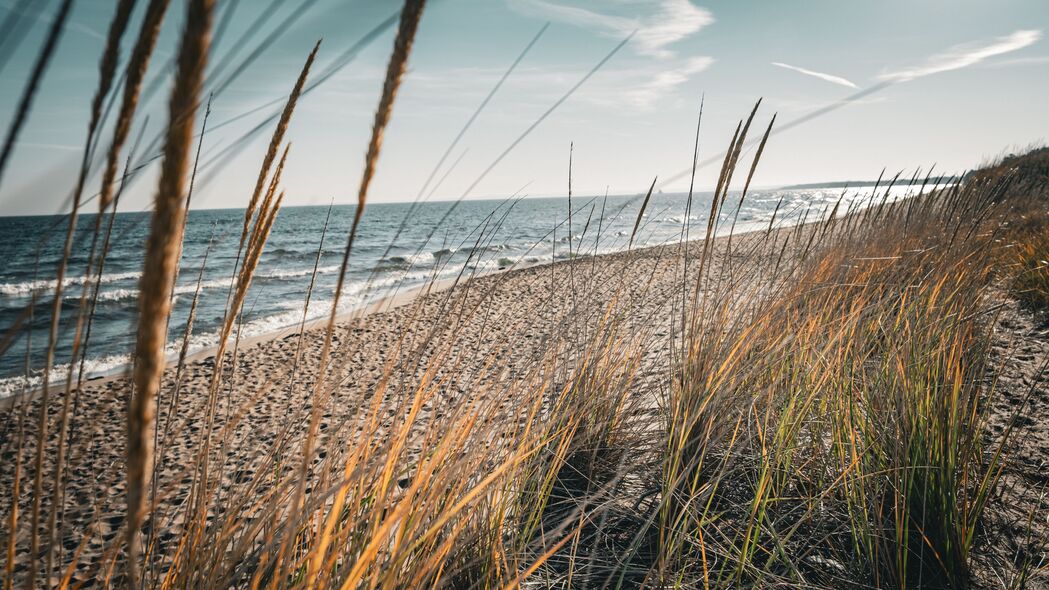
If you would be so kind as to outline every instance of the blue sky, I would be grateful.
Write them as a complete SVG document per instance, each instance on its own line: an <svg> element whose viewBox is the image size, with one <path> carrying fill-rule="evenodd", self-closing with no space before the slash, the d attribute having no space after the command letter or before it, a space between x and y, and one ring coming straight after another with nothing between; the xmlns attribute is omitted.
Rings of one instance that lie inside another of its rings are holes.
<svg viewBox="0 0 1049 590"><path fill-rule="evenodd" d="M802 1L580 0L430 0L371 191L372 202L413 200L449 143L506 70L545 23L551 23L461 141L437 176L447 175L432 198L460 198L502 151L625 37L634 32L633 39L474 187L468 198L565 194L569 145L574 142L574 191L579 194L632 193L645 189L655 175L670 180L689 167L698 102L706 94L700 159L714 156L727 145L738 120L762 97L761 126L776 112L779 126L877 85L879 89L771 139L754 183L764 186L841 179L862 179L919 167L957 172L1003 152L1046 140L1049 112L1043 106L1049 91L1049 3L1044 0ZM0 187L0 214L57 213L70 188L86 130L88 104L97 82L97 62L114 3L108 0L80 0ZM213 51L213 67L229 55L236 39L248 33L250 47L275 30L278 38L214 101L212 126L286 95L313 42L323 37L315 75L397 10L398 2L380 0L283 2L273 18L253 29L268 0L239 0L227 31ZM285 173L286 205L353 201L393 31L387 29L352 62L301 101L288 134L293 144ZM220 169L210 168L193 205L201 207L241 207L249 197L271 129L267 128ZM57 2L42 2L44 11L28 16L24 39L0 73L0 124L5 130ZM175 50L185 5L174 0L152 68L159 89L143 107L134 134L149 116L146 141L164 124L167 87L166 64ZM263 110L207 134L202 162L226 148L269 113ZM121 210L147 209L156 180L149 169L130 188ZM704 189L715 183L717 170L709 166L698 173L697 184ZM666 191L687 189L687 177L662 185ZM0 19L12 11L16 0L0 0Z"/></svg>

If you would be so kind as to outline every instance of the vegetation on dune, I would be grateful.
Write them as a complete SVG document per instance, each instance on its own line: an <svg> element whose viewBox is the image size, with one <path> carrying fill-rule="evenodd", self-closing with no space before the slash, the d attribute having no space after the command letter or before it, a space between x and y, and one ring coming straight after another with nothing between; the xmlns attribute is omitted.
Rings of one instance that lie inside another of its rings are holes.
<svg viewBox="0 0 1049 590"><path fill-rule="evenodd" d="M115 473L127 478L127 504L117 517L99 512L83 531L62 522L62 498L70 479L66 463L92 453L91 433L69 428L71 386L56 398L22 399L7 412L1 445L12 483L4 513L5 587L87 583L159 588L652 587L968 587L983 521L1006 460L1005 439L985 436L997 370L988 363L996 294L1004 290L1043 311L1049 303L1049 150L1008 157L944 189L894 201L886 185L873 186L869 201L805 214L807 223L715 240L745 197L772 129L770 121L737 195L745 144L759 109L740 122L725 154L703 239L681 242L666 260L680 280L670 301L645 313L639 305L648 286L625 282L595 263L579 257L550 267L549 302L535 316L553 328L540 354L519 371L505 366L515 344L494 342L478 364L463 354L457 334L469 322L499 322L484 291L472 284L433 295L441 301L439 317L399 333L372 388L339 398L359 354L351 329L329 318L322 351L295 350L294 361L258 382L238 381L239 321L245 297L282 203L281 176L289 152L284 138L318 49L310 53L276 128L246 210L236 272L202 414L183 415L185 345L177 369L164 376L164 346L183 227L193 128L202 93L214 8L210 0L191 1L171 96L163 163L142 282L141 316L130 399L96 399L127 415L126 464L98 465L98 479ZM408 0L402 12L359 191L356 230L425 2ZM112 183L166 2L152 2L129 68L113 149L107 156L106 183ZM250 410L276 391L290 391L279 431L262 441L243 436ZM131 9L126 1L118 7L98 93L111 92L115 50ZM578 247L601 241L601 224L587 221ZM92 247L88 275L103 267L107 249ZM354 408L346 419L329 420L336 402ZM97 560L88 561L83 550L94 542L104 546ZM80 305L90 326L89 275ZM349 235L339 281L341 289L354 238ZM121 193L106 185L101 210ZM92 237L109 241L100 216ZM664 256L663 250L631 252L627 257ZM164 485L190 481L186 494ZM477 242L500 224L495 214ZM250 470L230 459L251 455ZM648 200L637 211L637 233Z"/></svg>
<svg viewBox="0 0 1049 590"><path fill-rule="evenodd" d="M1030 234L1030 240L1015 245L1016 253L1017 273L1012 292L1021 300L1039 310L1049 309L1049 240L1041 230L1045 227L1040 221L1035 228L1035 233Z"/></svg>
<svg viewBox="0 0 1049 590"><path fill-rule="evenodd" d="M1049 223L1049 206L1042 200L1033 202L1031 207L1010 219L1010 234L1015 238L1006 246L1014 252L1011 262L1015 265L1006 270L1007 276L1014 277L1010 289L1014 296L1035 310L1042 312L1049 308L1049 234L1045 231ZM1024 180L1029 190L1035 194L1044 194L1046 184L1049 180L1049 148L1038 148L1022 156L1007 156L993 170L1001 174L1009 174Z"/></svg>

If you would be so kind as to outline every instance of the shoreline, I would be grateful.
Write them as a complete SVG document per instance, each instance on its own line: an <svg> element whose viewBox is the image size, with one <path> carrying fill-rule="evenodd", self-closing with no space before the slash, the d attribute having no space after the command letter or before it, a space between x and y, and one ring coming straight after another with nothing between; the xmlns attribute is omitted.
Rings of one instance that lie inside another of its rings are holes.
<svg viewBox="0 0 1049 590"><path fill-rule="evenodd" d="M398 290L362 304L336 316L336 325L393 310L413 302L422 297L443 292L466 283L488 277L516 273L530 269L552 267L581 260L603 259L679 245L683 242L670 242L640 247L586 255L574 258L550 261L520 262L509 267L463 275L462 279L449 278L436 280ZM241 339L240 347L244 348L286 338L291 335L311 332L328 323L328 317L317 318ZM767 231L768 221L748 221L737 224L737 229L733 232L730 227L721 232L715 231L713 242L718 243L731 237L737 239ZM82 380L81 388L106 385L130 377L129 370L131 366L129 362ZM0 397L0 410L8 410L24 402L37 402L44 393L44 388L36 386L27 391ZM803 218L783 218L772 228L773 232L793 230L802 225L809 226L827 221L823 219L801 222ZM187 365L205 360L213 356L218 348L217 343L187 354L185 361ZM66 388L67 380L52 382L47 388L50 393L61 392ZM177 354L166 359L165 372L174 367L177 362ZM702 242L706 238L694 237L687 242L691 246Z"/></svg>
<svg viewBox="0 0 1049 590"><path fill-rule="evenodd" d="M396 309L409 304L421 297L444 292L464 282L491 276L510 273L540 266L552 266L566 261L529 263L467 276L462 282L455 279L441 279L396 290L372 301L360 304L354 308L336 316L335 321L336 325ZM326 325L330 319L326 317L321 317L240 339L240 347L246 347L265 343L318 329ZM130 377L129 371L132 364L127 363L81 380L81 388L108 384ZM0 410L8 410L24 402L38 401L46 391L38 386L27 391L0 397ZM212 358L218 349L218 345L214 344L187 354L185 360L186 365ZM63 380L49 384L47 391L53 394L64 390L68 382ZM174 368L178 360L176 356L166 359L164 371ZM595 255L599 257L618 254L619 251Z"/></svg>
<svg viewBox="0 0 1049 590"><path fill-rule="evenodd" d="M406 287L357 306L336 316L336 324L395 309L413 301L424 295L442 292L457 285L457 279L449 278ZM768 220L751 220L735 223L735 231L729 226L720 231L715 228L714 243L731 237L740 238L760 232L790 230L802 225L808 226L825 222L825 218L811 220L801 216L793 216L775 219L775 227L768 228ZM244 338L240 341L242 347L264 343L302 332L308 332L328 322L325 316ZM516 272L531 268L555 266L571 260L561 260L528 262L520 261L509 267L464 275L463 282L490 276ZM81 387L107 384L129 376L130 362L97 373L81 381ZM0 410L10 409L23 401L34 401L44 394L44 388L37 385L26 391L0 397ZM652 249L662 248L679 242L669 242L631 249L627 248L620 250L584 255L583 258L601 258ZM216 343L188 354L186 358L186 364L210 358L219 347ZM48 390L53 393L63 391L67 383L65 379L49 385ZM177 360L177 355L173 355L166 360L165 371L172 367ZM702 242L705 238L694 237L688 243ZM938 185L930 188L929 192L940 190L944 186ZM892 201L914 198L917 194L909 195ZM856 214L869 208L861 207L851 213ZM845 217L843 212L837 219Z"/></svg>
<svg viewBox="0 0 1049 590"><path fill-rule="evenodd" d="M373 301L336 316L336 324L407 305L419 297L443 291L455 285L451 278L440 281L410 287L402 291L385 295ZM328 318L322 317L241 339L240 345L246 347L288 337L288 336L310 331L327 324ZM107 384L129 377L130 362L82 380L81 387ZM0 397L0 410L9 409L24 401L36 401L45 393L44 388L36 387L26 392ZM186 365L214 357L219 345L215 344L187 354L185 360ZM60 381L49 385L47 389L51 393L59 392L65 389L68 381ZM177 358L166 358L165 371L174 367L177 362ZM518 269L509 269L502 271L492 271L486 275Z"/></svg>
<svg viewBox="0 0 1049 590"><path fill-rule="evenodd" d="M444 427L482 407L492 433L515 427L522 394L539 393L557 377L541 373L547 359L570 353L577 337L610 328L631 342L637 372L629 385L638 411L653 411L656 393L668 387L666 365L678 318L674 301L682 293L682 282L696 279L697 265L688 266L684 277L682 262L702 254L705 238L674 240L651 246L492 271L408 289L339 316L340 324L332 342L330 362L321 365L325 318L308 322L298 343L298 325L242 340L236 362L226 363L230 375L218 393L211 386L215 366L211 350L197 351L186 363L177 387L170 362L162 377L155 418L158 454L153 486L166 494L158 504L157 555L168 555L177 549L171 544L188 532L182 501L194 494L192 473L201 459L201 441L206 432L223 443L210 449L209 460L225 466L215 480L216 494L232 493L245 478L269 478L275 452L293 449L288 460L296 460L315 416L317 450L334 460L344 437L352 437L363 416L373 415L377 429L397 428L407 409L406 401L420 394L403 451L409 464L419 458L426 429ZM1 413L20 426L7 434L29 442L45 435L45 457L53 457L63 442L61 420L68 415L68 434L77 446L69 448L63 507L65 522L63 544L89 541L76 560L76 575L86 580L104 566L107 548L119 536L126 505L127 476L120 467L128 456L126 430L130 381L119 374L86 382L77 390L80 404L64 413L73 395L24 396ZM735 233L731 252L727 236L713 237L708 269L722 268L731 260L770 260L795 240L800 224L766 233L762 230ZM0 485L11 485L15 472L0 469ZM328 459L321 459L308 481L317 481ZM35 416L46 416L42 427Z"/></svg>

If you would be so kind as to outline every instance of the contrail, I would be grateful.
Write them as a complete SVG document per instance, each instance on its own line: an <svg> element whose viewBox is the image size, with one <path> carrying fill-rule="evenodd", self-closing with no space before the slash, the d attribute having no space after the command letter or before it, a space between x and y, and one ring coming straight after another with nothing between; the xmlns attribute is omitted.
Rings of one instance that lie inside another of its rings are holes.
<svg viewBox="0 0 1049 590"><path fill-rule="evenodd" d="M859 86L847 79L842 77L830 74L807 69L780 62L771 62L772 65L797 72L809 76L814 77L835 84L844 86L855 89L859 89Z"/></svg>

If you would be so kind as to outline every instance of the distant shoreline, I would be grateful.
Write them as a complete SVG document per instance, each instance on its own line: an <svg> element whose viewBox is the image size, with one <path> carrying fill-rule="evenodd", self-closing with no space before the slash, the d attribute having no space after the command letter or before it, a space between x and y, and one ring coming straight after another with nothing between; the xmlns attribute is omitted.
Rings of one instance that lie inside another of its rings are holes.
<svg viewBox="0 0 1049 590"><path fill-rule="evenodd" d="M895 186L920 186L925 183L925 177L914 180L899 178L893 184L890 177L879 182L873 180L847 181L834 181L775 186L752 187L752 191L804 190L834 188L866 188L876 186L887 187L891 184ZM369 203L368 207L388 205L412 205L424 203L430 205L458 203L462 202L481 203L485 202L500 203L508 200L505 196L481 196L466 199L448 198L439 198L416 201L411 199L378 201ZM611 198L643 198L645 194L644 190L637 192L579 194L572 197L579 202L606 197ZM330 206L337 208L352 208L357 205L348 196L345 202L320 202L309 204L293 204L283 205L282 209L301 208L325 209ZM0 211L0 219L39 218L52 218L63 219L68 217L69 211L48 213L23 213L7 214ZM193 207L189 212L243 212L245 207L209 206ZM535 194L522 197L526 200L553 200L568 198L563 194ZM955 183L961 179L957 176L930 178L928 184L935 185L937 180L940 185ZM666 191L660 190L653 192L653 196L683 196L688 194L687 189ZM82 206L77 217L91 219L99 213L95 210ZM117 215L133 215L148 216L151 212L147 210L117 211ZM713 194L714 187L693 190L694 195ZM739 194L738 189L731 189L728 194Z"/></svg>
<svg viewBox="0 0 1049 590"><path fill-rule="evenodd" d="M928 178L923 177L912 180L900 178L894 181L890 179L874 180L850 180L840 181L796 184L781 186L771 190L803 190L837 188L865 188L879 186L883 187L894 186L920 186L928 184L935 186L940 186L953 184L961 180L959 176L952 176Z"/></svg>

